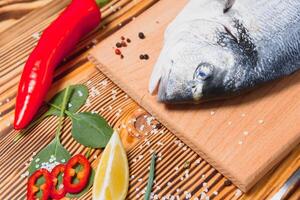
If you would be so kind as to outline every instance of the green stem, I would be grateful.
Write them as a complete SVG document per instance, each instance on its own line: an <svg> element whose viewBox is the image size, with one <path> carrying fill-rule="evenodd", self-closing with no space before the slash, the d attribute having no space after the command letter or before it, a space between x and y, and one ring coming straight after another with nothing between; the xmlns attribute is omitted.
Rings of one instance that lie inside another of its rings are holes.
<svg viewBox="0 0 300 200"><path fill-rule="evenodd" d="M151 160L150 169L148 181L147 187L144 200L150 200L150 196L152 189L154 179L155 175L155 168L156 154L154 153L153 152Z"/></svg>
<svg viewBox="0 0 300 200"><path fill-rule="evenodd" d="M109 2L109 0L95 0L95 1L99 8L101 8Z"/></svg>
<svg viewBox="0 0 300 200"><path fill-rule="evenodd" d="M47 104L54 108L61 111L61 108L58 106L54 104L49 103ZM69 110L64 110L64 114L66 114L70 117L74 117L72 112L67 111Z"/></svg>
<svg viewBox="0 0 300 200"><path fill-rule="evenodd" d="M62 107L58 109L61 111L60 113L58 127L56 133L56 139L60 139L59 138L61 132L62 126L64 115L66 109L66 105L68 101L68 96L70 87L67 87L65 92L64 94L63 101L61 106Z"/></svg>
<svg viewBox="0 0 300 200"><path fill-rule="evenodd" d="M90 157L91 151L93 149L89 148L88 149L86 153L85 152L85 157L88 159Z"/></svg>

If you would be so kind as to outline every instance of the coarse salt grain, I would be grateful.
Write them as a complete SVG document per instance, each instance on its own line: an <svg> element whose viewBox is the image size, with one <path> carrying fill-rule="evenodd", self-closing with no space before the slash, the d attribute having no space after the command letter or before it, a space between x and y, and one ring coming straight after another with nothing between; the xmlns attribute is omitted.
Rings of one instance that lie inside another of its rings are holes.
<svg viewBox="0 0 300 200"><path fill-rule="evenodd" d="M41 39L40 38L40 34L37 32L32 34L32 38L36 39L37 40Z"/></svg>
<svg viewBox="0 0 300 200"><path fill-rule="evenodd" d="M211 111L210 114L213 115L215 114L215 111Z"/></svg>
<svg viewBox="0 0 300 200"><path fill-rule="evenodd" d="M238 189L237 189L235 193L235 197L240 197L242 195L242 191Z"/></svg>
<svg viewBox="0 0 300 200"><path fill-rule="evenodd" d="M246 137L249 133L248 131L244 131L243 133Z"/></svg>
<svg viewBox="0 0 300 200"><path fill-rule="evenodd" d="M200 198L201 200L205 199L207 195L203 192L201 192Z"/></svg>
<svg viewBox="0 0 300 200"><path fill-rule="evenodd" d="M196 164L200 164L201 160L202 159L197 159L195 162Z"/></svg>
<svg viewBox="0 0 300 200"><path fill-rule="evenodd" d="M243 141L239 141L238 144L241 145L243 144Z"/></svg>
<svg viewBox="0 0 300 200"><path fill-rule="evenodd" d="M258 120L259 125L260 124L263 124L264 122L264 120L260 119L262 120Z"/></svg>
<svg viewBox="0 0 300 200"><path fill-rule="evenodd" d="M139 129L141 130L139 131L144 131L145 125L141 125Z"/></svg>

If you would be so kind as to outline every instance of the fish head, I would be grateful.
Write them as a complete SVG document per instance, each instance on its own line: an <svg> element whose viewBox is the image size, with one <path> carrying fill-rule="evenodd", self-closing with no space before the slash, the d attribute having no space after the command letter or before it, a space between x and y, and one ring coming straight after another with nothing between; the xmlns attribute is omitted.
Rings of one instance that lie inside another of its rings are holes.
<svg viewBox="0 0 300 200"><path fill-rule="evenodd" d="M177 35L176 39L173 39L172 42L166 43L169 47L164 49L159 56L164 58L158 63L163 68L160 79L158 90L158 100L167 103L184 103L191 102L195 103L212 100L218 97L228 95L228 91L232 84L234 84L232 75L238 63L234 52L227 46L221 43L219 33L224 30L224 27L216 23L211 22L202 23L200 27L188 28ZM192 26L196 26L194 22Z"/></svg>

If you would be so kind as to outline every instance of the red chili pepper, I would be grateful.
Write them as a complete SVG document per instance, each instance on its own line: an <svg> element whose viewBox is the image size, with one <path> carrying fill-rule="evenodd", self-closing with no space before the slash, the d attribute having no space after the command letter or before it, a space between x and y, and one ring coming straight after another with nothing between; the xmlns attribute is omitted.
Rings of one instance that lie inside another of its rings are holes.
<svg viewBox="0 0 300 200"><path fill-rule="evenodd" d="M64 187L60 188L60 186L58 184L58 178L60 174L64 173L66 166L63 164L59 164L52 169L51 174L52 182L53 186L50 194L51 198L55 199L59 199L63 198L66 194L67 193ZM58 190L57 188L58 186Z"/></svg>
<svg viewBox="0 0 300 200"><path fill-rule="evenodd" d="M70 193L78 193L84 189L88 182L90 175L91 171L91 167L89 162L85 156L79 154L73 157L67 162L65 171L63 179L63 183L66 191ZM77 173L75 168L78 167L78 165L80 169ZM79 181L74 181L74 179L76 179Z"/></svg>
<svg viewBox="0 0 300 200"><path fill-rule="evenodd" d="M52 186L51 174L45 169L39 169L32 174L28 181L27 188L27 200L35 200L39 198L37 196L36 198L36 193L38 193L40 189L42 192L42 197L39 199L44 200L48 200ZM39 178L40 178L43 177L45 181L44 182L41 186L37 186L36 183Z"/></svg>
<svg viewBox="0 0 300 200"><path fill-rule="evenodd" d="M43 101L51 84L54 72L54 70L59 64L71 51L82 37L94 29L100 24L101 16L100 9L94 0L73 0L71 3L62 13L43 33L37 45L29 57L24 68L19 85L16 103L14 125L14 129L22 129L26 127L33 118Z"/></svg>

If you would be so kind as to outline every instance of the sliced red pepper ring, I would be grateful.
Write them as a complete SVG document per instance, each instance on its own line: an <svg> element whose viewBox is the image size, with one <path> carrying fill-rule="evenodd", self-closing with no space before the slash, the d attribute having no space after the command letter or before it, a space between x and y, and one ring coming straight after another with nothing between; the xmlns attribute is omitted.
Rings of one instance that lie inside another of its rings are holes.
<svg viewBox="0 0 300 200"><path fill-rule="evenodd" d="M45 169L40 169L36 171L30 176L30 177L28 181L27 188L27 200L34 200L38 199L43 200L48 200L48 199L50 195L50 191L52 187L52 183L51 176L50 172ZM37 185L37 181L42 177L44 178L44 182L43 184L39 186ZM35 195L40 191L42 191L42 196L43 197L39 198Z"/></svg>
<svg viewBox="0 0 300 200"><path fill-rule="evenodd" d="M59 185L58 185L59 183L58 178L59 180L59 175L63 174L65 170L66 166L63 164L59 164L52 169L51 174L52 182L53 186L50 193L51 198L55 199L59 199L63 198L66 194L67 193L65 189L65 187L60 187L63 186L62 183Z"/></svg>
<svg viewBox="0 0 300 200"><path fill-rule="evenodd" d="M78 193L82 191L86 186L88 182L91 171L91 166L88 160L85 156L79 154L73 157L67 162L65 171L63 179L63 183L66 191L70 193Z"/></svg>

